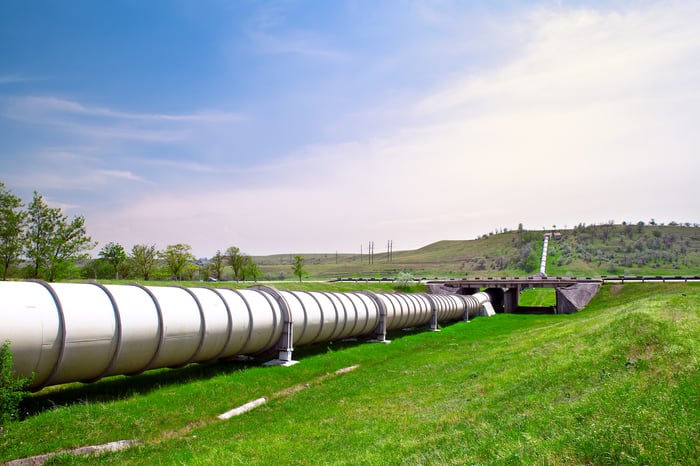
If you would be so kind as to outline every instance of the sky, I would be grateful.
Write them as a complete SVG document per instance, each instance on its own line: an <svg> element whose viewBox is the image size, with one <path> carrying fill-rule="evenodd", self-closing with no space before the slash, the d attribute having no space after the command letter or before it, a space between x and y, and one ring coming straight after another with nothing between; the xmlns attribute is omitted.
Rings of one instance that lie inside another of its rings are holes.
<svg viewBox="0 0 700 466"><path fill-rule="evenodd" d="M504 228L570 228L582 222L700 222L700 1L623 1L279 0L110 0L4 0L0 2L0 181L28 204L34 190L69 216L84 215L89 235L102 246L114 241L129 249L136 244L189 244L197 257L208 257L233 245L252 255L283 253L357 253L372 240L378 253L391 239L394 251L413 249L444 239L470 239Z"/></svg>

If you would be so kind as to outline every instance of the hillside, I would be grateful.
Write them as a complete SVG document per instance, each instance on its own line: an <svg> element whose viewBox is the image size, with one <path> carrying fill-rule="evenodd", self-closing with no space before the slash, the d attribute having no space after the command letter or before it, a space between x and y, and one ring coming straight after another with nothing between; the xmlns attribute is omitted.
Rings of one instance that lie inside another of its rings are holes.
<svg viewBox="0 0 700 466"><path fill-rule="evenodd" d="M126 451L101 455L100 464L649 464L691 464L699 457L700 381L699 375L700 289L697 284L606 285L583 312L571 315L502 315L444 326L441 332L395 332L390 345L338 342L297 349L298 366L265 368L247 361L194 366L176 370L159 370L131 377L116 377L87 385L75 384L47 389L32 396L24 405L25 420L7 425L0 439L0 461L80 446L137 438L141 444ZM269 403L241 416L221 422L215 416L258 397L267 397ZM72 458L64 453L51 464L95 464L96 458ZM336 374L339 369L358 366L351 372Z"/></svg>
<svg viewBox="0 0 700 466"><path fill-rule="evenodd" d="M550 276L592 276L626 274L631 275L700 275L700 229L694 226L625 224L621 225L589 225L582 225L566 230L556 230L562 237L550 242L547 271ZM309 277L324 279L340 277L392 277L403 270L417 277L502 276L522 276L536 272L541 254L543 231L509 231L502 233L485 235L476 240L460 240L440 241L412 251L395 251L389 263L386 251L374 254L374 262L370 265L365 254L361 259L359 254L302 254ZM253 257L267 279L290 278L294 254Z"/></svg>

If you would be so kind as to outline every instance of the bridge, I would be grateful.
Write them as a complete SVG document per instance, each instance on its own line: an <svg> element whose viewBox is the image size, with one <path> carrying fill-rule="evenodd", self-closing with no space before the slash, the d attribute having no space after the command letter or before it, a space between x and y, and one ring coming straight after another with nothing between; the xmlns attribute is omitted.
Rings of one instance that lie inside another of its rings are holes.
<svg viewBox="0 0 700 466"><path fill-rule="evenodd" d="M482 290L489 294L493 306L496 311L510 313L519 312L569 314L581 309L595 296L603 282L602 278L548 277L539 275L527 277L505 277L467 278L440 280L431 280L426 283L431 292L435 294L471 294ZM552 307L525 307L519 305L519 296L522 291L531 288L554 288L556 293L556 305Z"/></svg>
<svg viewBox="0 0 700 466"><path fill-rule="evenodd" d="M627 275L591 277L582 278L572 277L549 277L539 274L535 276L523 277L493 277L479 278L437 279L425 281L432 293L439 294L470 294L483 290L489 294L494 308L497 312L515 312L546 313L550 312L561 314L576 312L584 307L595 295L602 284L649 283L679 283L700 282L700 276L633 276ZM522 291L531 288L554 288L556 292L556 305L552 307L524 307L519 305L519 296Z"/></svg>

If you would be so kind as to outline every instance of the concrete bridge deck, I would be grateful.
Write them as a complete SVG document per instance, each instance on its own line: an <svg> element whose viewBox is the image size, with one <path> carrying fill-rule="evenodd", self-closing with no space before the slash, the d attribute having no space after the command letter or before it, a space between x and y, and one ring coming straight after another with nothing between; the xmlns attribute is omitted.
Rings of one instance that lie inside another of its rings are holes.
<svg viewBox="0 0 700 466"><path fill-rule="evenodd" d="M433 294L472 294L482 290L489 294L494 308L497 312L548 312L560 314L566 314L576 312L584 307L597 292L603 283L603 279L559 277L535 276L531 277L497 277L438 280L427 281L427 286ZM519 296L522 291L530 288L554 288L556 292L556 303L554 307L535 308L519 306Z"/></svg>
<svg viewBox="0 0 700 466"><path fill-rule="evenodd" d="M536 287L548 287L553 288L571 285L581 283L603 283L603 278L554 277L548 277L533 276L529 277L496 277L474 278L467 278L436 280L427 281L427 284L433 284L438 283L446 286L455 287L469 287L467 288L498 286L513 287L517 286Z"/></svg>

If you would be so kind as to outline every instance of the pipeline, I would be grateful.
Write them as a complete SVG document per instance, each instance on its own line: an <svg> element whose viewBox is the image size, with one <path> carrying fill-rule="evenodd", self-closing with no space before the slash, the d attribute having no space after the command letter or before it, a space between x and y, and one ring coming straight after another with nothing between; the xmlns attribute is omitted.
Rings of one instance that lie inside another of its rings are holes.
<svg viewBox="0 0 700 466"><path fill-rule="evenodd" d="M294 346L365 336L384 342L388 330L427 325L436 330L438 321L454 321L484 314L489 302L488 294L478 293L471 296L357 292L280 291L266 285L240 290L221 288L154 287L138 285L103 285L96 283L73 284L27 281L23 282L0 282L0 343L9 339L16 373L26 376L33 374L32 391L48 386L78 381L89 382L119 374L133 375L152 369L215 361L240 356L252 356L275 349L279 351L278 364L291 364Z"/></svg>

